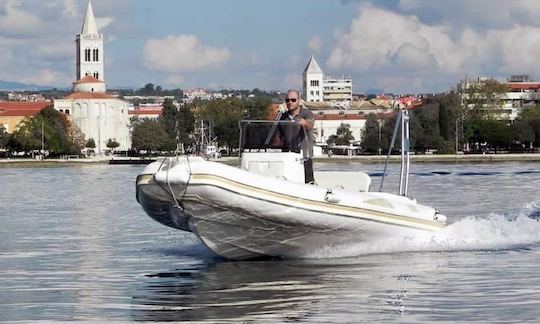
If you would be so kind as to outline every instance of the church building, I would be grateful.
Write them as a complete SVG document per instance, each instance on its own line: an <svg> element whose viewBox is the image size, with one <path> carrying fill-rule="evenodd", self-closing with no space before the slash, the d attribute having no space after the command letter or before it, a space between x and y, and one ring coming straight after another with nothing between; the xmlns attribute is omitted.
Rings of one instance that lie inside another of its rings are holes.
<svg viewBox="0 0 540 324"><path fill-rule="evenodd" d="M344 107L349 107L352 100L352 79L348 78L335 78L325 75L314 57L312 56L303 72L303 100L309 102L326 102L334 105L338 105Z"/></svg>
<svg viewBox="0 0 540 324"><path fill-rule="evenodd" d="M104 69L104 35L99 33L90 0L86 11L81 33L76 36L76 80L73 84L73 92L62 99L54 100L54 107L59 111L69 115L72 122L77 125L85 136L86 140L93 139L96 144L95 152L100 155L107 149L106 145L109 140L113 140L121 144L116 150L128 150L131 144L129 129L128 103L106 93L106 89Z"/></svg>

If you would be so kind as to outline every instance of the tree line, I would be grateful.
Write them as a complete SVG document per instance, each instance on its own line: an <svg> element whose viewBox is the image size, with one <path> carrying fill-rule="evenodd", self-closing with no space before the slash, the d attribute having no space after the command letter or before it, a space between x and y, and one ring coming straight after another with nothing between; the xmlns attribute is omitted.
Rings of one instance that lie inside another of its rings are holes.
<svg viewBox="0 0 540 324"><path fill-rule="evenodd" d="M418 152L432 150L441 153L470 152L531 151L540 147L540 106L533 106L522 109L520 115L512 121L500 119L506 88L495 81L488 81L481 84L424 99L423 106L410 110L411 150ZM137 151L194 153L197 149L198 126L203 120L211 126L220 147L234 148L238 146L238 121L245 119L266 119L272 101L271 97L262 95L253 97L198 100L177 106L169 99L164 100L162 115L156 120L136 118L132 120L132 148ZM41 150L42 139L46 149L51 155L80 154L82 148L95 148L95 141L84 137L78 128L63 114L49 106L33 117L24 119L12 135L0 126L0 148L12 152L32 152ZM390 143L397 115L393 114L368 114L360 145L365 154L386 153ZM347 124L343 124L334 135L329 138L328 144L346 145L355 140ZM109 139L106 146L113 150L120 144L113 139ZM394 147L399 147L399 140Z"/></svg>
<svg viewBox="0 0 540 324"><path fill-rule="evenodd" d="M196 100L192 102L175 106L171 99L166 99L163 104L162 115L156 120L135 118L131 120L132 132L132 147L135 151L185 153L193 153L197 148L196 123L203 121L209 122L213 127L213 133L217 139L219 146L232 148L238 146L238 138L239 134L238 121L244 119L266 119L272 101L266 97L243 98L241 99L232 97L223 99L209 100ZM94 139L86 139L77 126L69 121L68 117L64 114L59 112L51 105L32 117L25 118L14 132L10 134L4 128L0 126L0 149L5 149L9 155L19 152L25 152L30 154L39 153L43 144L45 149L51 156L72 155L81 154L82 148L93 149L97 146ZM114 139L108 139L106 146L113 150L120 144Z"/></svg>
<svg viewBox="0 0 540 324"><path fill-rule="evenodd" d="M68 120L67 116L57 111L52 105L42 110L34 116L25 118L14 132L10 134L4 128L0 126L0 148L8 151L8 153L21 152L27 152L31 154L39 153L43 146L51 156L58 156L66 154L80 154L81 149L85 144L84 136L76 126Z"/></svg>
<svg viewBox="0 0 540 324"><path fill-rule="evenodd" d="M166 99L163 104L162 114L157 120L147 119L132 119L132 147L136 150L150 152L159 151L187 153L194 153L199 149L196 144L199 139L197 126L202 121L207 121L212 127L212 131L218 142L218 146L232 148L238 146L238 138L239 134L238 121L245 119L266 119L272 101L266 97L242 98L229 97L224 99L204 100L197 99L176 107L170 99Z"/></svg>
<svg viewBox="0 0 540 324"><path fill-rule="evenodd" d="M411 150L418 152L433 150L439 153L455 153L461 151L472 153L498 152L502 151L521 152L532 151L540 146L540 105L523 108L517 118L511 121L500 119L506 88L501 84L490 79L485 86L459 93L455 91L425 99L421 107L410 110L410 126ZM397 114L388 117L381 115L369 114L367 118L361 144L363 151L368 154L375 154L382 148L383 152L387 152L392 136Z"/></svg>

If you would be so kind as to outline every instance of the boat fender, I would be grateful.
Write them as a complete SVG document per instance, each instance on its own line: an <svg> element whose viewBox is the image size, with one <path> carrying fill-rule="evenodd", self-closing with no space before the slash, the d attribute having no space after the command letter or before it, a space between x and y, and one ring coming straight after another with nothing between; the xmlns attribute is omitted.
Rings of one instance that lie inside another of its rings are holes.
<svg viewBox="0 0 540 324"><path fill-rule="evenodd" d="M167 183L184 184L188 182L190 177L188 170L184 169L183 170L179 170L175 172L170 172L170 170L157 172L154 177L157 182L163 183Z"/></svg>
<svg viewBox="0 0 540 324"><path fill-rule="evenodd" d="M436 221L442 222L446 222L447 219L445 215L439 214L441 213L437 210L435 210L435 213L433 219Z"/></svg>
<svg viewBox="0 0 540 324"><path fill-rule="evenodd" d="M338 195L334 194L333 193L331 189L327 189L327 191L324 198L326 202L333 203L339 203L341 199Z"/></svg>

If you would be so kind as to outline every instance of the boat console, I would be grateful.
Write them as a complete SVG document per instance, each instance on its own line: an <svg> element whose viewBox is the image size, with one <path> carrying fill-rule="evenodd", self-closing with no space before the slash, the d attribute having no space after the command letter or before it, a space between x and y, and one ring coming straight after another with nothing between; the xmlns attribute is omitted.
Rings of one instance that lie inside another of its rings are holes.
<svg viewBox="0 0 540 324"><path fill-rule="evenodd" d="M239 123L240 131L239 151L240 155L240 168L249 172L303 184L305 179L304 166L305 159L310 158L307 146L307 135L304 129L296 123L291 121L274 121L244 120ZM364 192L369 191L371 180L370 176L362 172L340 171L314 171L315 184L333 189L343 189Z"/></svg>
<svg viewBox="0 0 540 324"><path fill-rule="evenodd" d="M307 135L304 129L297 123L290 121L272 121L250 120L239 121L240 133L239 149L240 155L240 168L254 173L298 183L304 183L305 179L304 170L304 160L310 158L307 147Z"/></svg>

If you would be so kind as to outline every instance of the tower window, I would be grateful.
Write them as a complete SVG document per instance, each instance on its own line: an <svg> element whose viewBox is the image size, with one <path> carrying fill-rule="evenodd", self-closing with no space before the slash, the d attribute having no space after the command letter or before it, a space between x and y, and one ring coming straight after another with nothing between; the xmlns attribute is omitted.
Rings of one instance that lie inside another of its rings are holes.
<svg viewBox="0 0 540 324"><path fill-rule="evenodd" d="M94 72L93 74L94 78L99 79L99 73L98 72Z"/></svg>
<svg viewBox="0 0 540 324"><path fill-rule="evenodd" d="M310 85L313 86L319 86L319 80L310 80Z"/></svg>
<svg viewBox="0 0 540 324"><path fill-rule="evenodd" d="M91 53L90 55L91 52L90 49L85 49L85 62L88 62L92 59L90 59L91 55L90 57Z"/></svg>
<svg viewBox="0 0 540 324"><path fill-rule="evenodd" d="M93 49L92 53L93 55L92 61L97 62L99 61L99 49Z"/></svg>

